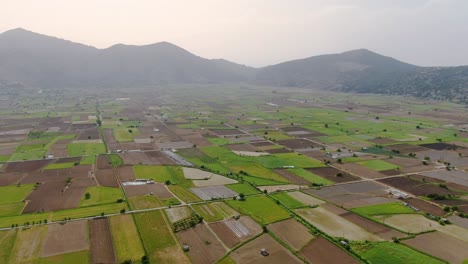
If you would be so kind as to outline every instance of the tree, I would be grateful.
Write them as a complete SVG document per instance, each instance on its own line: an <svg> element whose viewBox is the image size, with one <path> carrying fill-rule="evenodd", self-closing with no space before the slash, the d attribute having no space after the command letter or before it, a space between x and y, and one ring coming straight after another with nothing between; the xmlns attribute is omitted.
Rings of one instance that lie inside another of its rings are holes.
<svg viewBox="0 0 468 264"><path fill-rule="evenodd" d="M245 194L241 193L239 193L239 199L240 201L244 201L245 199Z"/></svg>
<svg viewBox="0 0 468 264"><path fill-rule="evenodd" d="M86 193L85 194L85 199L87 200L91 198L91 194L88 192Z"/></svg>

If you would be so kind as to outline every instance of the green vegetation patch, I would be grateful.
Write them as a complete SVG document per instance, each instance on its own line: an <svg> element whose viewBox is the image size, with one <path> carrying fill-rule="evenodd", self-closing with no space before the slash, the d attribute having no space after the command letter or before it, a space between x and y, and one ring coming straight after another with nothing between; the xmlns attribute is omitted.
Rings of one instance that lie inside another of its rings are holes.
<svg viewBox="0 0 468 264"><path fill-rule="evenodd" d="M0 204L13 203L18 203L23 201L35 187L34 188L34 184L24 184L22 185L18 185L4 186L0 187Z"/></svg>
<svg viewBox="0 0 468 264"><path fill-rule="evenodd" d="M201 199L186 189L178 185L169 185L168 187L172 193L176 195L177 197L183 201L188 203L192 202L196 202L201 201Z"/></svg>
<svg viewBox="0 0 468 264"><path fill-rule="evenodd" d="M5 203L7 204L0 203L0 217L7 216L19 215L22 211L26 203L20 202L17 203Z"/></svg>
<svg viewBox="0 0 468 264"><path fill-rule="evenodd" d="M207 139L207 140L216 145L225 145L229 143L229 141L227 139L218 137L210 137L205 139Z"/></svg>
<svg viewBox="0 0 468 264"><path fill-rule="evenodd" d="M163 183L167 181L171 181L171 184L176 184L185 188L189 188L194 187L192 181L185 178L181 167L173 166L154 166L140 165L136 165L133 167L136 178L151 179L158 182Z"/></svg>
<svg viewBox="0 0 468 264"><path fill-rule="evenodd" d="M233 171L237 173L244 174L244 175L241 176L255 176L256 177L274 181L285 183L289 183L290 182L286 179L275 173L271 170L261 166L261 165L253 163L249 163L251 164L247 164L240 166L232 166L230 167ZM244 173L248 174L246 175Z"/></svg>
<svg viewBox="0 0 468 264"><path fill-rule="evenodd" d="M290 196L285 192L279 192L281 193L277 193L271 194L272 197L277 200L285 206L291 209L297 209L295 208L305 207L306 205Z"/></svg>
<svg viewBox="0 0 468 264"><path fill-rule="evenodd" d="M103 186L93 186L87 188L85 193L90 193L90 198L86 200L86 194L82 199L80 203L81 208L82 207L102 204L116 203L120 198L122 201L126 198L123 192L120 188L107 187Z"/></svg>
<svg viewBox="0 0 468 264"><path fill-rule="evenodd" d="M325 178L319 176L301 168L293 168L287 170L302 178L312 183L327 185L330 185L335 183Z"/></svg>
<svg viewBox="0 0 468 264"><path fill-rule="evenodd" d="M141 260L141 257L145 255L145 252L132 215L121 215L119 216L115 216L110 218L110 223L111 231L115 249L117 259L117 263L122 263L127 260L131 260L136 263Z"/></svg>
<svg viewBox="0 0 468 264"><path fill-rule="evenodd" d="M67 148L69 156L78 156L89 155L102 154L106 153L106 148L104 144L105 143L71 143L67 145Z"/></svg>
<svg viewBox="0 0 468 264"><path fill-rule="evenodd" d="M151 263L164 263L160 258L161 257L158 253L158 251L176 244L171 233L171 231L167 225L163 215L163 212L159 210L155 211L147 212L144 213L134 214L135 220L145 248L149 254L149 258Z"/></svg>
<svg viewBox="0 0 468 264"><path fill-rule="evenodd" d="M256 161L260 164L267 168L280 168L286 166L292 166L300 168L305 168L324 167L325 165L320 161L310 158L306 156L295 153L281 153L283 154L278 154L262 156L256 157Z"/></svg>
<svg viewBox="0 0 468 264"><path fill-rule="evenodd" d="M81 159L80 164L87 165L91 165L96 163L96 159L97 157L93 155L89 155L91 156L86 156Z"/></svg>
<svg viewBox="0 0 468 264"><path fill-rule="evenodd" d="M262 224L267 224L290 218L290 216L288 212L274 202L274 201L263 195L261 196L257 196L247 197L244 201L236 200L226 200L227 203L235 210L243 214L248 215L258 222Z"/></svg>
<svg viewBox="0 0 468 264"><path fill-rule="evenodd" d="M163 204L159 199L154 196L148 195L145 195L141 196L129 197L128 200L131 208L135 210L136 209L145 209L161 207L163 206Z"/></svg>
<svg viewBox="0 0 468 264"><path fill-rule="evenodd" d="M115 137L116 141L121 142L130 142L134 140L134 136L136 136L140 134L139 130L136 128L130 128L121 127L117 128L114 128L113 132Z"/></svg>
<svg viewBox="0 0 468 264"><path fill-rule="evenodd" d="M8 230L4 231L0 231L0 263L8 263L8 260L13 248L17 233L17 230Z"/></svg>
<svg viewBox="0 0 468 264"><path fill-rule="evenodd" d="M114 168L119 167L124 165L124 162L120 156L116 154L112 154L108 155L108 156L111 163Z"/></svg>
<svg viewBox="0 0 468 264"><path fill-rule="evenodd" d="M56 163L48 164L45 168L44 166L44 170L62 169L66 169L75 166L75 163L73 162L68 162L66 163Z"/></svg>
<svg viewBox="0 0 468 264"><path fill-rule="evenodd" d="M429 256L412 249L402 244L390 242L383 242L352 243L352 247L354 251L368 260L372 263L387 264L405 264L410 263L419 264L434 264L445 263L441 261Z"/></svg>
<svg viewBox="0 0 468 264"><path fill-rule="evenodd" d="M204 220L209 222L220 221L226 218L233 216L235 213L235 211L224 203L222 202L212 202L214 203L201 204L197 204L192 206L204 219Z"/></svg>
<svg viewBox="0 0 468 264"><path fill-rule="evenodd" d="M283 185L286 183L284 182L280 182L272 180L251 176L243 175L241 176L243 180L248 182L254 185L255 186L261 186L278 185Z"/></svg>
<svg viewBox="0 0 468 264"><path fill-rule="evenodd" d="M390 170L400 168L396 165L385 161L379 160L369 160L365 161L361 161L357 163L364 166L365 166L373 170L378 171Z"/></svg>
<svg viewBox="0 0 468 264"><path fill-rule="evenodd" d="M248 195L257 194L261 192L250 185L245 183L237 183L235 184L224 185L228 188L238 193L241 193L245 195Z"/></svg>
<svg viewBox="0 0 468 264"><path fill-rule="evenodd" d="M394 203L390 203L374 205L361 207L350 209L354 212L369 217L377 215L384 215L399 214L414 213L414 210L406 206L405 206L399 202L392 202Z"/></svg>

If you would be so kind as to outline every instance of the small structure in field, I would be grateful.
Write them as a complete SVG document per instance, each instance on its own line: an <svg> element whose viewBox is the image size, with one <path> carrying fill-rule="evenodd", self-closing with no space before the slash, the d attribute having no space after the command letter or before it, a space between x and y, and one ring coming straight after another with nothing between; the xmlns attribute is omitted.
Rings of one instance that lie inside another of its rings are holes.
<svg viewBox="0 0 468 264"><path fill-rule="evenodd" d="M190 249L191 248L187 245L185 243L182 247L183 251L188 252Z"/></svg>
<svg viewBox="0 0 468 264"><path fill-rule="evenodd" d="M260 251L260 254L263 256L268 256L269 255L268 251L264 248L263 247Z"/></svg>

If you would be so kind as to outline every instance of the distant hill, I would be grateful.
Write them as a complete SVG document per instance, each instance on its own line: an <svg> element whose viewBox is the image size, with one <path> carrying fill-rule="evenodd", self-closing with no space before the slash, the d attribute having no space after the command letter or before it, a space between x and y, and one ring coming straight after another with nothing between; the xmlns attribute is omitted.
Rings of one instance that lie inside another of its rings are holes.
<svg viewBox="0 0 468 264"><path fill-rule="evenodd" d="M254 68L219 59L213 60L202 58L170 43L163 42L142 46L117 44L105 50L35 33L22 29L15 29L0 34L0 81L0 87L15 85L14 87L30 86L44 88L70 87L123 86L178 83L233 83L238 82L272 86L312 88L348 92L406 95L429 98L467 101L468 91L468 66L452 67L421 67L405 63L389 57L383 56L365 49L354 50L338 54L322 55L299 60L295 60L261 68Z"/></svg>
<svg viewBox="0 0 468 264"><path fill-rule="evenodd" d="M137 46L118 44L106 49L98 49L80 44L31 32L23 29L14 29L0 35L0 79L22 82L26 85L42 87L85 86L98 86L141 85L159 83L190 83L233 82L246 81L256 71L252 68L222 60L210 60L202 58L172 44L165 42L142 46Z"/></svg>

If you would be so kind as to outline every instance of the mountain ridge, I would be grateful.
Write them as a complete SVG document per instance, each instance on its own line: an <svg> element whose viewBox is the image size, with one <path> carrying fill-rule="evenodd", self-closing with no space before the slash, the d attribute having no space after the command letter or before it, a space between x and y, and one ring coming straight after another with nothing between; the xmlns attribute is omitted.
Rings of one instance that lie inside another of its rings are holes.
<svg viewBox="0 0 468 264"><path fill-rule="evenodd" d="M44 88L50 87L123 86L180 83L248 83L258 85L308 88L350 92L410 95L429 98L465 101L468 89L468 66L436 67L423 67L406 63L390 57L384 56L366 49L358 49L335 54L327 54L298 59L258 68L251 67L221 59L207 59L196 55L176 45L165 41L144 45L115 44L107 48L101 49L59 38L32 32L18 27L0 34L0 79L5 83L20 83L25 86Z"/></svg>

